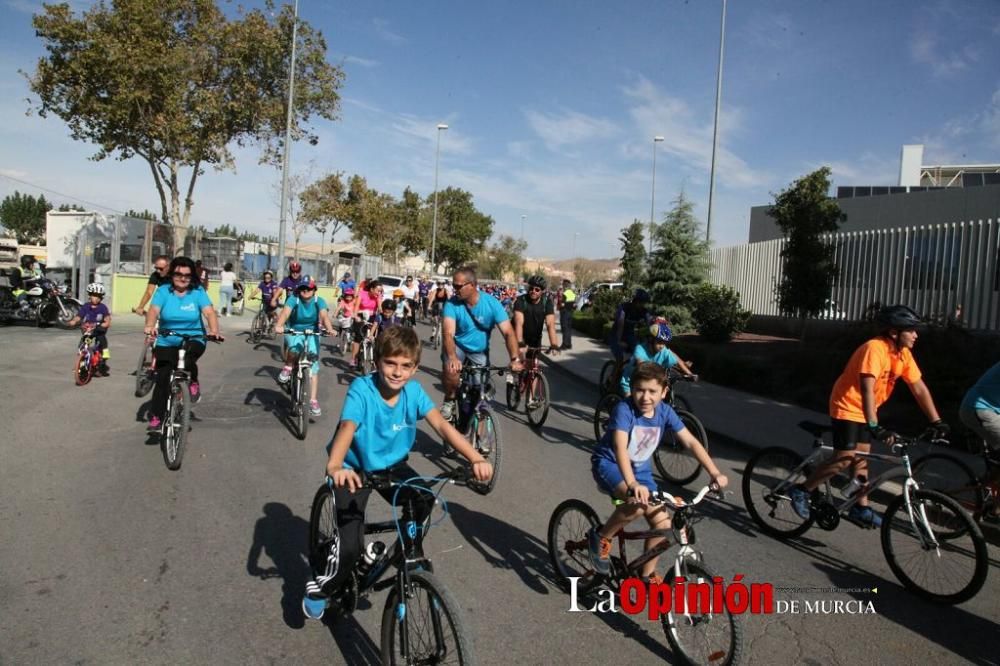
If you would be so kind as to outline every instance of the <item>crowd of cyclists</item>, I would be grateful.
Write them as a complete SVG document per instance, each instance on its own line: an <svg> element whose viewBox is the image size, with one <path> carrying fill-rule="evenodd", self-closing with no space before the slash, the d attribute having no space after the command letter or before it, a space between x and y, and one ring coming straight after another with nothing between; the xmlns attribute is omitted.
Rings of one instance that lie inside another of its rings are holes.
<svg viewBox="0 0 1000 666"><path fill-rule="evenodd" d="M348 272L338 284L338 300L331 304L317 294L317 283L294 261L279 284L267 271L251 294L275 320L274 331L284 337L279 382L288 382L293 355L305 345L312 345L314 362L310 390L310 414L319 417L319 341L303 332L351 330L351 363L357 366L359 346L368 338L374 343L376 372L352 381L338 419L328 438L326 471L336 495L337 524L343 526L340 545L331 553L326 573L311 584L302 607L309 617L320 618L359 556L367 491L359 491L365 475L376 471L403 480L416 475L406 462L415 441L417 421L426 420L446 444L467 460L475 479L488 480L493 466L451 424L462 364L491 365L490 333L497 328L503 340L502 350L493 350L513 375L523 369L524 349L540 350L545 336L550 354L568 348L556 338L555 315L567 306L566 290L553 292L543 276L531 276L522 288L479 284L474 268L459 268L448 282L409 278L390 294L375 278L356 283ZM597 573L607 573L612 537L633 519L643 516L654 530L669 527L671 514L662 506L649 503L657 488L650 459L662 437L670 431L710 475L714 489L725 487L729 482L696 437L689 433L667 402L669 368L690 376L691 368L667 347L673 335L668 321L654 315L649 292L639 288L616 310L608 343L617 365L622 401L614 407L607 430L596 445L591 458L591 472L600 489L620 502L611 517L588 533L590 562ZM878 411L900 379L907 384L937 435L946 437L950 428L941 418L912 354L922 319L906 306L891 306L878 313L878 334L855 351L833 388L829 404L837 455L791 491L792 508L804 519L810 515L809 495L830 476L845 471L864 482L866 468L855 452L868 450L874 442L890 443L895 435L879 424ZM158 257L136 312L145 316L145 334L155 335L157 328L194 336L187 355L192 401L201 394L197 362L205 350L205 339L221 339L218 318L191 259ZM962 406L961 419L986 441L992 456L1000 462L1000 362L971 389ZM444 398L439 408L415 380L424 347L414 327L418 313L432 324L440 321L442 334L440 358ZM158 373L150 410L149 429L161 427L168 371L177 358L178 338L159 336L154 347ZM101 291L87 289L93 300L80 317L107 329L111 317L100 303ZM851 509L856 522L878 527L881 517L864 501ZM641 568L648 582L660 582L654 558Z"/></svg>

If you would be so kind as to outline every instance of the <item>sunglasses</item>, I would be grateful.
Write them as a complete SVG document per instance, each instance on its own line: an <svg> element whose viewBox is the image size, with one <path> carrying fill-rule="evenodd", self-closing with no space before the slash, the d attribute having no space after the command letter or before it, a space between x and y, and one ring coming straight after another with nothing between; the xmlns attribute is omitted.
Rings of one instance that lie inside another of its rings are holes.
<svg viewBox="0 0 1000 666"><path fill-rule="evenodd" d="M529 288L529 291L534 292L540 292L544 291L544 289L540 287L533 287Z"/></svg>
<svg viewBox="0 0 1000 666"><path fill-rule="evenodd" d="M184 280L190 280L192 277L192 273L188 272L184 273L178 272L175 271L172 276L174 278L178 278Z"/></svg>
<svg viewBox="0 0 1000 666"><path fill-rule="evenodd" d="M161 266L154 266L154 269L158 271L164 271L168 269L170 265L163 265Z"/></svg>
<svg viewBox="0 0 1000 666"><path fill-rule="evenodd" d="M452 285L453 289L457 291L460 290L470 283L469 282L458 284L460 283L454 283L453 281Z"/></svg>

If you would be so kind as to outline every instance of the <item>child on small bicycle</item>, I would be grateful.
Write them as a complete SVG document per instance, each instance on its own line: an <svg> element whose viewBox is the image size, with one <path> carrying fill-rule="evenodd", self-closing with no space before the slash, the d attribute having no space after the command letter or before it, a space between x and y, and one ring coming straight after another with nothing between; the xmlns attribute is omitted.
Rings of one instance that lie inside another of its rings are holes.
<svg viewBox="0 0 1000 666"><path fill-rule="evenodd" d="M398 314L397 302L391 299L385 299L380 306L380 311L375 318L375 324L373 330L373 334L377 339L383 332L395 327L402 326L404 321L404 317Z"/></svg>
<svg viewBox="0 0 1000 666"><path fill-rule="evenodd" d="M338 323L338 330L351 329L353 325L353 321L355 314L359 311L354 289L349 287L343 290L341 297L338 301L335 309L333 318Z"/></svg>
<svg viewBox="0 0 1000 666"><path fill-rule="evenodd" d="M107 306L102 302L105 294L105 286L100 283L92 283L87 286L88 302L81 306L77 315L66 324L70 327L74 327L79 324L85 329L90 329L95 336L95 340L101 353L101 360L97 371L103 376L109 376L110 372L108 362L110 355L106 334L111 324L111 315Z"/></svg>
<svg viewBox="0 0 1000 666"><path fill-rule="evenodd" d="M672 332L667 322L660 320L648 327L649 338L646 342L635 347L632 358L628 361L623 369L620 384L620 389L623 396L627 398L631 392L631 377L639 363L652 362L657 364L668 370L676 366L685 376L692 376L691 370L688 365L669 349L667 345L672 338Z"/></svg>
<svg viewBox="0 0 1000 666"><path fill-rule="evenodd" d="M273 320L277 309L277 305L272 303L273 298L278 289L278 285L273 280L273 274L270 270L266 270L262 275L262 279L249 295L250 300L254 300L258 293L261 295L262 305L266 314Z"/></svg>
<svg viewBox="0 0 1000 666"><path fill-rule="evenodd" d="M413 312L410 304L405 296L405 292L401 289L397 289L393 291L393 296L395 311L395 316L399 318L402 321L409 320ZM383 302L383 309L385 304L384 302Z"/></svg>
<svg viewBox="0 0 1000 666"><path fill-rule="evenodd" d="M329 454L326 471L333 487L338 537L328 556L326 573L308 585L303 607L307 616L317 619L322 616L327 600L351 574L364 545L364 525L366 505L371 491L362 487L365 474L387 473L395 480L407 480L419 475L406 462L415 441L417 421L425 419L446 442L472 464L472 476L482 482L492 477L492 467L441 414L418 381L413 380L420 362L421 343L414 329L397 326L385 331L375 346L376 373L355 379L350 385L344 403L338 427L327 447ZM433 497L418 490L404 487L400 489L396 504L405 506L407 498L416 499L419 515L402 515L402 521L422 524L433 505ZM378 490L385 500L391 503L398 488Z"/></svg>
<svg viewBox="0 0 1000 666"><path fill-rule="evenodd" d="M598 573L607 574L610 570L609 559L613 537L633 520L643 514L652 529L670 529L670 514L664 506L649 506L650 492L658 489L652 474L651 458L664 435L664 430L669 429L708 472L716 489L725 487L729 480L718 468L703 446L685 427L671 407L664 402L668 388L667 369L654 363L641 363L632 374L632 399L619 402L612 412L607 432L599 442L591 458L592 472L599 487L614 498L623 501L603 526L591 530L588 535L591 564ZM655 572L657 559L651 559L642 566L641 576L654 583L663 581ZM645 547L647 551L659 544L665 536L646 540Z"/></svg>
<svg viewBox="0 0 1000 666"><path fill-rule="evenodd" d="M287 322L291 331L286 339L285 363L278 377L278 381L283 384L290 382L295 357L307 343L315 358L310 369L310 415L319 416L323 413L318 400L319 342L317 337L306 337L300 334L308 329L319 334L321 326L328 331L334 331L325 300L316 295L316 283L308 276L304 276L296 288L295 295L288 297L275 325L275 332L281 334L285 332L285 326Z"/></svg>

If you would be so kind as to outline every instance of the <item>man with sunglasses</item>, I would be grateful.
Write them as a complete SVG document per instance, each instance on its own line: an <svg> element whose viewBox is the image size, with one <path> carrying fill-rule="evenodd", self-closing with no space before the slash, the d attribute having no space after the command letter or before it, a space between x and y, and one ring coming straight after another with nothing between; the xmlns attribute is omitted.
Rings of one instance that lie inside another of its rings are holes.
<svg viewBox="0 0 1000 666"><path fill-rule="evenodd" d="M132 311L139 315L145 315L146 311L146 306L159 286L170 283L169 271L170 267L170 258L165 255L160 255L153 260L154 270L150 275L145 292L138 306L134 307Z"/></svg>
<svg viewBox="0 0 1000 666"><path fill-rule="evenodd" d="M535 275L528 279L528 292L517 297L513 304L514 318L514 327L518 341L530 348L540 348L542 344L542 337L543 329L547 330L550 347L550 353L557 352L560 346L556 339L554 305L551 299L544 293L547 285L544 276Z"/></svg>
<svg viewBox="0 0 1000 666"><path fill-rule="evenodd" d="M445 304L442 312L443 362L442 381L446 398L441 408L441 414L447 421L452 418L455 408L455 397L460 381L461 368L466 358L479 365L489 365L489 337L494 327L499 328L504 337L512 371L517 372L524 368L519 358L517 337L504 309L497 299L478 290L476 274L473 269L467 267L458 270L453 276L453 296Z"/></svg>

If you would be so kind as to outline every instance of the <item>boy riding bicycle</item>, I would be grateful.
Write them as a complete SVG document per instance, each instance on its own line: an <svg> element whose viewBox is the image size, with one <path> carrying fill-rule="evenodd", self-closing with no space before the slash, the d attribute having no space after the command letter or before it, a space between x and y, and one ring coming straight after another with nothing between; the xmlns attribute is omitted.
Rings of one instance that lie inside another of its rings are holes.
<svg viewBox="0 0 1000 666"><path fill-rule="evenodd" d="M868 453L872 438L891 444L894 434L878 424L877 410L890 396L898 379L902 378L907 384L917 403L937 432L936 437L945 438L951 430L939 416L930 392L912 355L921 319L912 309L902 305L885 307L876 315L880 334L856 349L832 390L829 405L832 423L835 457L817 468L804 483L792 487L789 492L793 509L800 518L808 519L811 514L809 499L811 493L828 479L849 467L862 488L867 481L867 460L856 456L857 451ZM883 519L868 506L868 495L863 495L849 511L848 517L868 527L880 527Z"/></svg>
<svg viewBox="0 0 1000 666"><path fill-rule="evenodd" d="M631 392L631 377L639 363L653 362L668 370L676 366L686 377L693 374L687 364L673 353L667 346L672 337L672 332L668 324L664 320L649 326L649 332L650 338L646 343L637 345L631 358L623 369L620 384L620 389L623 396L628 397Z"/></svg>
<svg viewBox="0 0 1000 666"><path fill-rule="evenodd" d="M440 413L419 383L413 379L420 363L421 343L414 329L397 326L386 330L375 346L376 373L355 379L348 388L338 428L327 447L330 456L325 471L332 481L338 536L329 553L326 574L309 583L303 605L307 617L319 619L325 610L328 598L334 595L351 574L364 545L364 523L366 506L371 490L362 488L364 475L388 472L394 480L407 480L419 475L406 462L415 441L417 422L425 418L433 429L472 464L472 474L478 481L486 481L493 475L492 467ZM432 508L434 498L413 488L379 490L379 494L391 504L398 489L397 505L405 506L408 498L415 498L419 515L403 515L401 521L422 524Z"/></svg>
<svg viewBox="0 0 1000 666"><path fill-rule="evenodd" d="M103 283L92 283L87 286L88 302L81 306L77 315L67 323L67 327L74 327L80 322L84 329L92 330L98 347L101 352L101 359L97 371L103 376L109 376L110 372L108 361L110 354L106 334L111 324L111 315L109 309L103 302L105 291Z"/></svg>
<svg viewBox="0 0 1000 666"><path fill-rule="evenodd" d="M651 528L657 530L670 529L670 514L664 506L649 506L650 492L657 490L650 460L668 428L709 473L716 489L727 486L728 482L700 442L687 430L671 407L664 402L669 384L666 369L654 363L641 363L632 375L632 399L620 401L613 410L607 431L596 447L591 459L593 476L601 490L622 502L603 526L591 530L588 534L591 564L598 573L607 574L610 570L609 556L614 535L639 516L644 515ZM662 582L661 578L655 573L657 557L643 564L641 575L651 582ZM665 537L646 539L645 546L647 551L659 544Z"/></svg>

